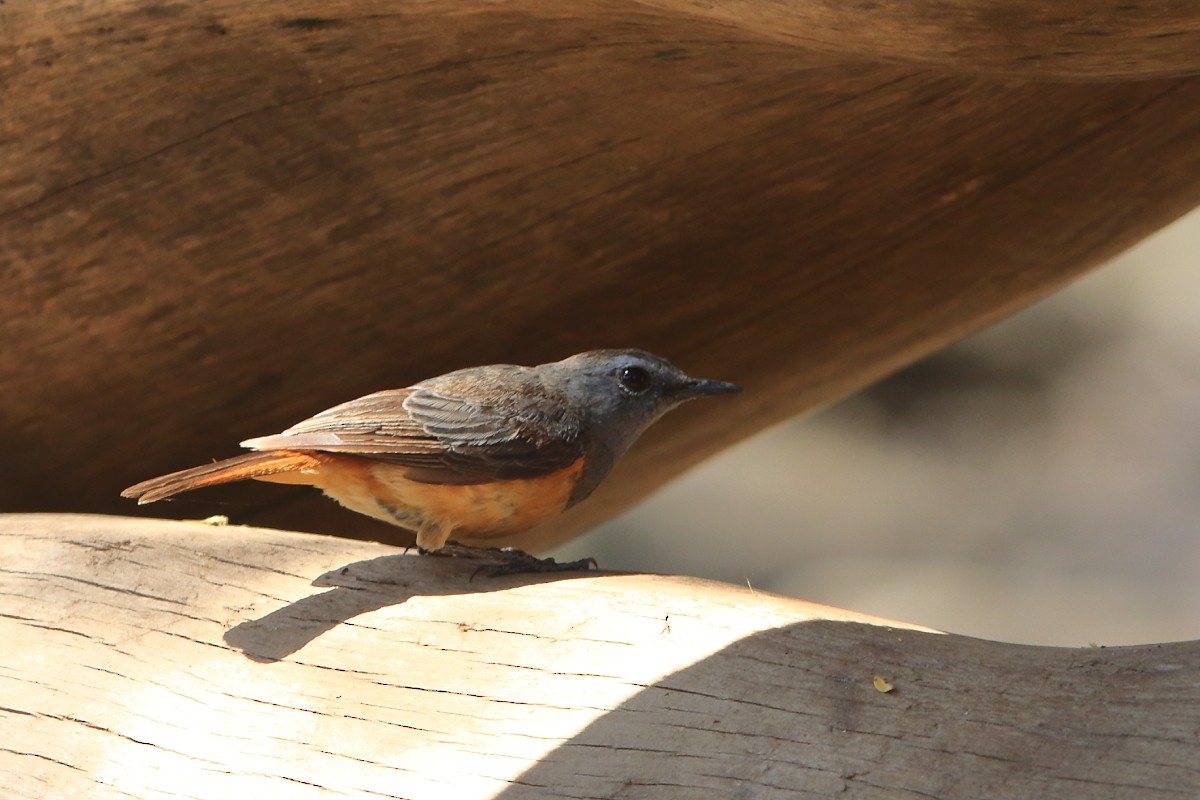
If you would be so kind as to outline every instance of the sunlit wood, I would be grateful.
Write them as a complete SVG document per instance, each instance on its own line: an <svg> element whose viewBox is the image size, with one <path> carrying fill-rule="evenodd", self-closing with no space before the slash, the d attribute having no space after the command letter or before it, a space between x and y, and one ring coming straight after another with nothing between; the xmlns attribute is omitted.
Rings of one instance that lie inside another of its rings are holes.
<svg viewBox="0 0 1200 800"><path fill-rule="evenodd" d="M654 798L803 797L1176 798L1200 791L1195 755L1200 709L1200 643L1093 649L1026 647L942 634L725 584L665 576L593 573L532 580L475 578L471 562L407 555L390 546L254 528L85 516L0 516L0 780L6 798L89 797L182 798L452 798L609 797Z"/></svg>

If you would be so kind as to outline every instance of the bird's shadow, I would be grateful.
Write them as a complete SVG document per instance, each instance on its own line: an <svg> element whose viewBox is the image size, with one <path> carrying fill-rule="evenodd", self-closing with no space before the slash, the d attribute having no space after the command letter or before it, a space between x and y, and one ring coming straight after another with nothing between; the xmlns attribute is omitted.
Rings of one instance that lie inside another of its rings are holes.
<svg viewBox="0 0 1200 800"><path fill-rule="evenodd" d="M357 616L389 606L402 604L412 597L478 593L504 590L527 584L591 576L603 573L581 571L515 575L494 578L475 574L480 562L464 559L394 554L351 563L327 572L312 581L312 585L329 589L292 602L261 617L243 622L226 631L222 639L254 662L275 662L295 653L327 631Z"/></svg>

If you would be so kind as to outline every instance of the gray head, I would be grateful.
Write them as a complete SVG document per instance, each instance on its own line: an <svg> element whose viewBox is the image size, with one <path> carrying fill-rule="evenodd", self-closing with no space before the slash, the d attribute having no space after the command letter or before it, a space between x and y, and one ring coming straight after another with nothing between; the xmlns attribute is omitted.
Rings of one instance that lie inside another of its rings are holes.
<svg viewBox="0 0 1200 800"><path fill-rule="evenodd" d="M560 361L535 368L546 382L552 384L572 400L571 404L582 417L589 443L588 472L579 490L586 495L644 430L665 413L686 401L700 397L741 391L739 387L731 383L689 377L666 359L641 350L596 350L581 353Z"/></svg>

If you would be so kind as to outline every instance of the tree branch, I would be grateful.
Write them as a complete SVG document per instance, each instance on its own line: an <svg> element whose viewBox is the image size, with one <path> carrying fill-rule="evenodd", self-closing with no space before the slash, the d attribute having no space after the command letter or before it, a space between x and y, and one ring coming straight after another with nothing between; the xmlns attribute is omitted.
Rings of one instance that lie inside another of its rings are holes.
<svg viewBox="0 0 1200 800"><path fill-rule="evenodd" d="M734 380L748 389L735 400L681 410L656 427L592 500L514 544L542 549L614 515L699 460L761 429L836 399L1047 294L1200 202L1200 84L1195 4L1161 1L1118 4L1003 2L683 2L464 3L331 0L306 9L289 0L215 4L51 1L0 5L0 81L6 99L0 121L0 337L0 392L6 398L0 436L23 462L0 486L0 508L134 513L116 493L136 480L236 453L238 440L277 431L331 404L475 363L540 363L594 347L637 346L663 353L692 373ZM402 532L345 512L308 491L258 485L177 502L176 513L204 517L233 500L241 521L402 541Z"/></svg>
<svg viewBox="0 0 1200 800"><path fill-rule="evenodd" d="M1117 648L1065 649L1002 644L943 634L737 587L686 578L598 573L541 578L470 579L473 563L408 555L384 545L253 528L81 516L1 517L0 626L0 779L8 797L404 797L409 798L564 797L686 798L847 796L878 798L1184 798L1200 790L1195 733L1200 729L1200 642Z"/></svg>

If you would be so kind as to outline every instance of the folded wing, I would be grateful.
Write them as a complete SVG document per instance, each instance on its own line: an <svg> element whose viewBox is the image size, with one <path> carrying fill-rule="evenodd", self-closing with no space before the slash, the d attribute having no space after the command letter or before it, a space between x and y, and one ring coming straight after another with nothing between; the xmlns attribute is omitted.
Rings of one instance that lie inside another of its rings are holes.
<svg viewBox="0 0 1200 800"><path fill-rule="evenodd" d="M422 384L406 389L382 391L336 406L275 435L246 440L241 445L259 451L280 449L350 454L410 467L408 478L429 483L464 484L535 477L564 469L582 457L584 450L580 425L555 398L542 390L516 393L504 386L489 392L487 383L472 382L471 392L455 392L462 382L446 381L443 386Z"/></svg>

